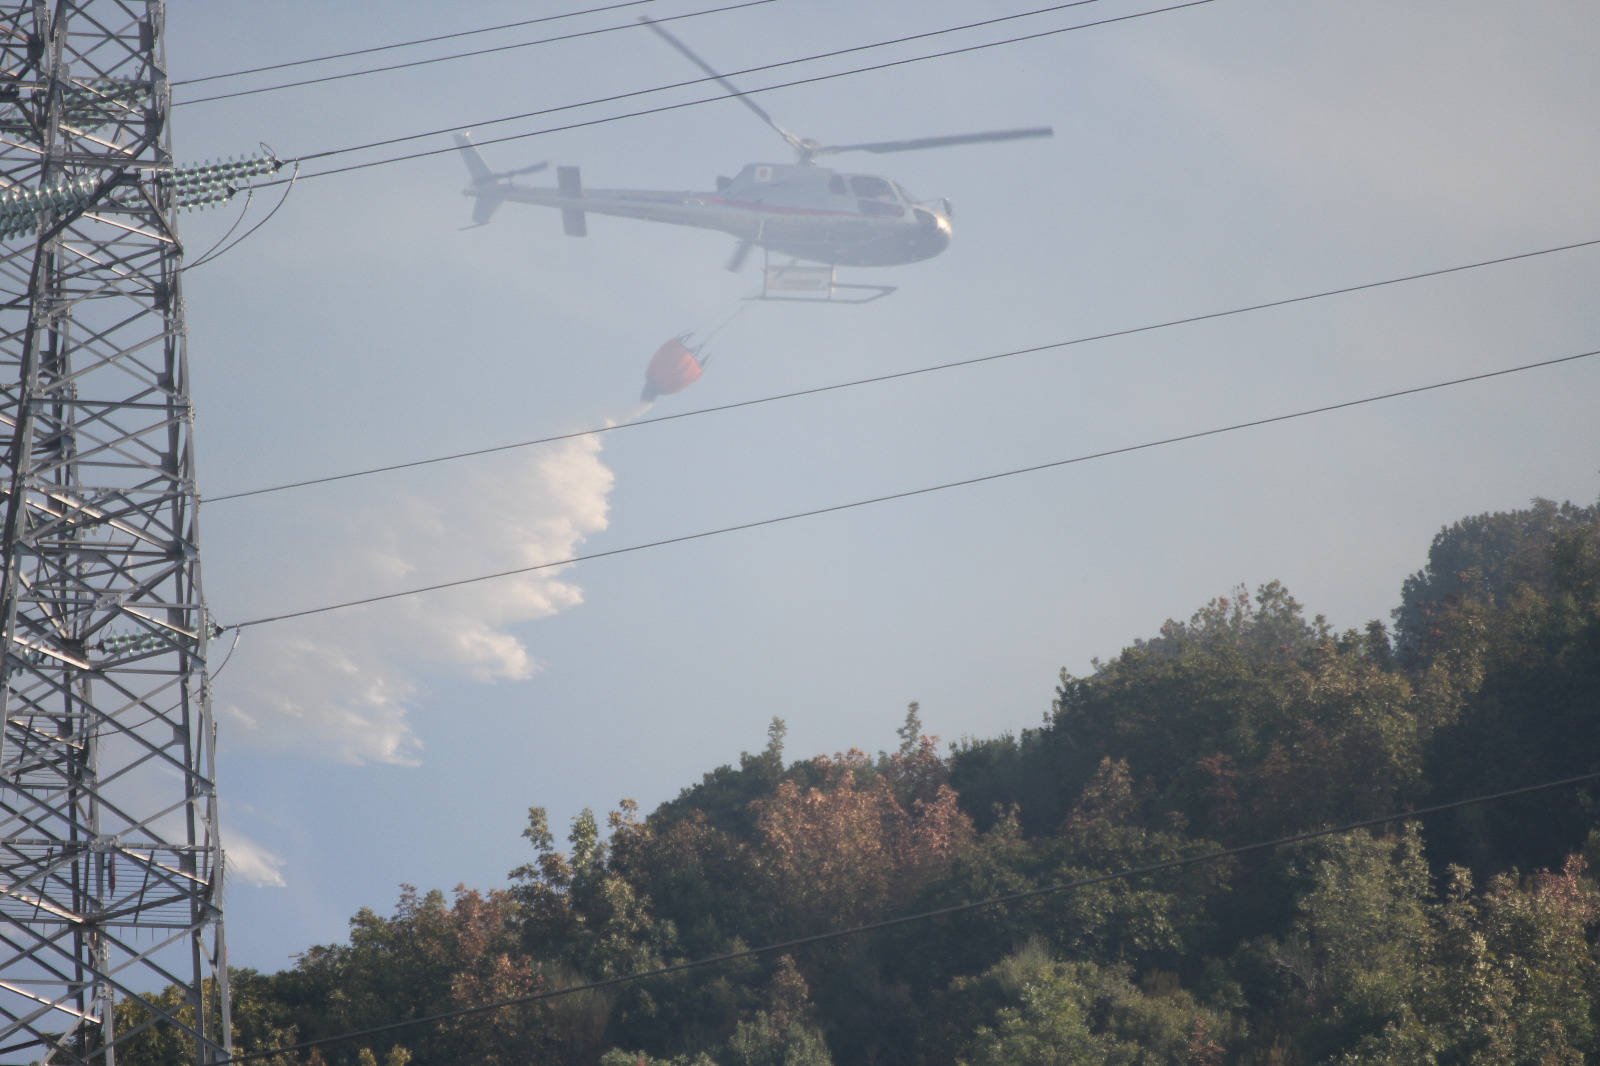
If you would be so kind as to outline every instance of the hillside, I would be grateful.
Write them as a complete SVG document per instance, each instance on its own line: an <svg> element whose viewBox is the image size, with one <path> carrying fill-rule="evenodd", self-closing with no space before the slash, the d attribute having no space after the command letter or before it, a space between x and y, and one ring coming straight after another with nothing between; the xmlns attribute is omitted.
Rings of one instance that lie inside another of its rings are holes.
<svg viewBox="0 0 1600 1066"><path fill-rule="evenodd" d="M1536 501L1527 511L1469 517L1439 532L1389 622L1337 633L1276 583L1228 593L1077 677L1062 672L1050 720L1017 734L940 746L908 708L898 750L786 760L783 722L773 721L766 749L716 770L645 816L627 799L603 819L586 812L561 834L539 807L528 814L529 859L502 888L404 893L392 913L357 913L348 943L313 947L283 973L233 972L235 1024L240 1051L255 1051L924 910L1600 769L1600 508ZM1004 1066L1034 1064L1582 1063L1600 1058L1600 887L1588 871L1600 861L1600 787L1559 790L909 925L772 955L650 979L263 1061L347 1064L697 1063L701 1066ZM152 1027L122 1059L129 1066L177 1066L179 1044ZM124 1024L138 1024L140 1008L123 1002Z"/></svg>

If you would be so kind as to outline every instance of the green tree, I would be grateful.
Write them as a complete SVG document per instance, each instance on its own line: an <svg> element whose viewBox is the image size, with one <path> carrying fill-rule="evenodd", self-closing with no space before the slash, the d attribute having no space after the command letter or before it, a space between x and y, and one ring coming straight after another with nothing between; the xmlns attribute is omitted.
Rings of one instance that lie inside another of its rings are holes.
<svg viewBox="0 0 1600 1066"><path fill-rule="evenodd" d="M1291 986L1289 1013L1309 1061L1320 1061L1343 1053L1392 1028L1408 1032L1424 1010L1423 998L1436 978L1432 963L1436 934L1431 918L1429 872L1417 826L1409 825L1395 837L1375 837L1360 831L1305 845L1299 866L1310 883L1299 904L1300 915L1289 932L1268 949L1270 960Z"/></svg>
<svg viewBox="0 0 1600 1066"><path fill-rule="evenodd" d="M438 891L423 893L405 885L394 914L386 917L364 908L352 919L349 944L315 946L301 955L293 968L273 977L271 991L305 1040L441 1013L546 987L545 979L521 948L521 910L508 892L481 893L459 886L450 902ZM418 1066L433 1066L452 1060L465 1036L475 1040L474 1054L496 1062L523 1053L549 1011L529 1006L497 1012L470 1032L422 1025L405 1034L405 1044ZM331 1064L355 1064L361 1048L336 1043L321 1052Z"/></svg>
<svg viewBox="0 0 1600 1066"><path fill-rule="evenodd" d="M275 979L251 969L230 969L231 1016L236 1050L241 1053L265 1052L295 1043L300 1037L289 1007L275 995ZM192 1066L194 1049L181 1029L154 1021L155 1013L138 1000L124 997L115 1006L117 1031L134 1034L117 1049L118 1061L128 1066ZM182 1025L194 1025L194 1006L185 1003L185 990L178 986L170 986L160 992L142 997L159 1011L178 1018ZM218 1005L215 983L208 978L202 989L214 1018ZM297 1060L292 1055L264 1058L264 1066L289 1066Z"/></svg>
<svg viewBox="0 0 1600 1066"><path fill-rule="evenodd" d="M570 852L557 851L543 808L531 808L524 836L535 846L536 860L511 871L515 884L508 894L523 907L523 939L529 954L540 959L557 960L593 978L634 972L660 966L661 950L672 938L672 930L659 927L650 916L648 900L608 864L610 845L603 840L594 813L586 807L574 820L568 837ZM626 798L608 818L612 839L637 831L637 803Z"/></svg>
<svg viewBox="0 0 1600 1066"><path fill-rule="evenodd" d="M1481 895L1472 895L1469 874L1455 867L1448 899L1440 911L1443 931L1438 970L1442 977L1435 1029L1449 1035L1451 1045L1440 1061L1466 1061L1478 1066L1537 1066L1585 1063L1599 1051L1600 965L1592 941L1600 926L1600 890L1584 875L1583 859L1573 855L1560 874L1542 873L1523 881L1508 873L1495 876Z"/></svg>
<svg viewBox="0 0 1600 1066"><path fill-rule="evenodd" d="M1595 712L1600 706L1600 517L1579 525L1580 510L1567 508L1565 526L1522 546L1520 563L1502 562L1501 572L1535 577L1512 586L1504 576L1497 586L1462 593L1433 617L1435 654L1420 674L1419 686L1448 694L1455 709L1453 719L1430 737L1426 752L1427 774L1437 795L1449 798L1582 774L1600 767L1600 729L1595 728ZM1469 808L1432 818L1429 830L1437 862L1466 864L1480 879L1513 867L1524 869L1557 866L1582 844L1591 827L1600 790L1587 786Z"/></svg>
<svg viewBox="0 0 1600 1066"><path fill-rule="evenodd" d="M1226 1050L1216 1037L1226 1034L1227 1022L1199 1006L1192 995L1170 980L1153 980L1143 989L1132 984L1124 968L1055 961L1040 941L1032 941L979 978L955 982L955 994L1001 1002L988 1023L978 1026L960 1061L967 1066L1213 1066L1220 1062Z"/></svg>
<svg viewBox="0 0 1600 1066"><path fill-rule="evenodd" d="M754 831L753 804L769 796L786 775L783 755L787 726L781 718L773 717L768 728L768 742L764 750L757 754L741 753L739 768L723 765L704 775L701 783L682 790L677 798L661 805L652 815L652 822L667 823L700 812L712 825L741 839L749 840Z"/></svg>
<svg viewBox="0 0 1600 1066"><path fill-rule="evenodd" d="M763 750L715 770L643 819L629 800L604 820L585 810L559 843L542 807L529 810L530 857L503 892L404 893L393 913L358 912L347 944L313 946L282 974L234 973L235 1023L241 1049L259 1050L740 949L751 944L1093 877L1293 830L1600 767L1600 509L1536 502L1529 511L1465 519L1436 537L1426 568L1407 581L1394 643L1381 623L1337 634L1275 582L1222 597L1077 677L1062 673L1053 710L1038 727L941 751L910 704L893 751L784 761L785 725L774 718ZM403 1046L341 1044L272 1066L444 1066L464 1057L492 1066L936 1066L1095 1062L1147 1066L1553 1066L1600 1060L1600 893L1573 853L1586 838L1600 859L1594 791L1570 789L1430 818L1424 835L1414 826L1052 892L809 948L789 959L749 958L409 1030ZM124 1066L187 1066L173 1030L148 1026L121 1053ZM150 1020L146 1007L130 999L116 1007L124 1031ZM188 1011L172 988L145 1000Z"/></svg>
<svg viewBox="0 0 1600 1066"><path fill-rule="evenodd" d="M1217 598L1185 623L1169 621L1155 640L1137 642L1084 678L1063 673L1054 712L1046 726L1014 738L969 745L955 753L952 781L972 814L983 803L1017 804L1029 835L1053 835L1106 756L1125 761L1132 773L1142 824L1154 828L1182 822L1195 833L1222 839L1246 838L1377 813L1415 795L1421 787L1421 753L1430 723L1417 715L1407 679L1394 671L1381 630L1337 636L1319 618L1309 622L1281 584L1269 583L1255 592Z"/></svg>
<svg viewBox="0 0 1600 1066"><path fill-rule="evenodd" d="M1535 497L1527 510L1490 513L1464 518L1441 530L1433 540L1425 567L1403 581L1400 606L1393 612L1401 654L1414 664L1428 662L1451 644L1448 618L1454 608L1468 599L1502 601L1523 586L1547 595L1552 587L1551 547L1560 535L1593 526L1600 518L1600 503L1586 508Z"/></svg>

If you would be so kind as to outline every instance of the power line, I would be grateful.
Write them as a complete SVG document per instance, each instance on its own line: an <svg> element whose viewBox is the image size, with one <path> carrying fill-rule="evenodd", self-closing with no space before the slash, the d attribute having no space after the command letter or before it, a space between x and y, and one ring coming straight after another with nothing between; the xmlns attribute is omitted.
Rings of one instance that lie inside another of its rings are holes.
<svg viewBox="0 0 1600 1066"><path fill-rule="evenodd" d="M243 219L253 196L253 190L248 193L244 207L239 217L220 241L196 261L185 265L182 270L186 272L207 265L238 246L268 224L283 207L294 187L300 164L295 164L295 174L291 176L278 203L271 208L267 215L230 243L226 242Z"/></svg>
<svg viewBox="0 0 1600 1066"><path fill-rule="evenodd" d="M173 81L169 85L177 87L353 57L486 33L642 5L655 0L627 0L625 2L464 31L304 59L284 62L243 70Z"/></svg>
<svg viewBox="0 0 1600 1066"><path fill-rule="evenodd" d="M354 71L305 79L297 81L229 92L173 103L174 108L335 81L542 45L561 42L618 31L638 28L641 23L627 23L546 38L486 48ZM712 14L723 13L771 3L777 0L748 0L734 5L654 19L659 24Z"/></svg>
<svg viewBox="0 0 1600 1066"><path fill-rule="evenodd" d="M1209 4L1217 0L1189 0L1170 6L928 54L741 91L746 96L955 56ZM498 124L626 99L715 80L707 77L474 123L460 124L425 132L380 140L360 145L306 154L295 159L302 162L443 135L468 127ZM476 142L479 147L594 126L727 100L728 96L723 94ZM751 68L722 76L729 78L951 32L967 27L957 27ZM457 151L455 147L425 150L368 162L327 169L302 175L302 179L341 173ZM258 183L257 187L279 184L281 180ZM1096 0L1076 0L1076 6Z"/></svg>
<svg viewBox="0 0 1600 1066"><path fill-rule="evenodd" d="M1419 280L1556 253L1600 245L1600 238L1511 255L1239 307L992 354L692 410L438 456L392 464L209 497L204 502L210 504L463 459L556 442L786 400L973 365L1210 320Z"/></svg>
<svg viewBox="0 0 1600 1066"><path fill-rule="evenodd" d="M1175 5L1045 31L788 82L741 92L745 96L771 91L1003 46L1211 3L1216 0L1189 0ZM1067 3L1022 14L995 18L733 71L720 77L727 79L953 33L1036 14L1082 6L1099 0L1076 0ZM472 128L514 121L716 81L714 77L701 77L671 84L469 124ZM481 141L479 146L497 143L729 99L725 93L712 97L567 126ZM302 160L311 160L442 135L464 127L457 126L305 155ZM453 147L410 155L365 166L457 150Z"/></svg>
<svg viewBox="0 0 1600 1066"><path fill-rule="evenodd" d="M297 1043L216 1060L216 1066L226 1066L461 1017L488 1013L515 1006L780 952L938 918L950 917L996 906L1220 860L1464 808L1600 780L1600 771L1463 799L1246 844L1233 846L1002 895L835 930L557 989L548 990Z"/></svg>
<svg viewBox="0 0 1600 1066"><path fill-rule="evenodd" d="M223 631L235 630L490 581L523 574L783 523L997 480L1276 423L1566 363L1600 355L1600 349L1326 405L1077 456L769 518L517 568L259 618L223 627Z"/></svg>

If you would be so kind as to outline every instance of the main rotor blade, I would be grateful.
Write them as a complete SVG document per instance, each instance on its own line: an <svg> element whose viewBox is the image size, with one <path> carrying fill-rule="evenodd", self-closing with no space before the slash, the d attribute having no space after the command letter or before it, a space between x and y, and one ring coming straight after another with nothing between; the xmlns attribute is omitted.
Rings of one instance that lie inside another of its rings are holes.
<svg viewBox="0 0 1600 1066"><path fill-rule="evenodd" d="M1053 136L1053 129L1049 127L1033 127L1018 129L922 138L896 141L873 142L836 146L820 146L813 149L813 153L818 155L860 151L880 154L976 143L985 143Z"/></svg>
<svg viewBox="0 0 1600 1066"><path fill-rule="evenodd" d="M645 16L638 16L638 22L647 26L710 77L732 97L738 100L758 116L771 128L778 133L797 151L805 152L802 139L777 124L766 111L703 60L685 44L656 22Z"/></svg>

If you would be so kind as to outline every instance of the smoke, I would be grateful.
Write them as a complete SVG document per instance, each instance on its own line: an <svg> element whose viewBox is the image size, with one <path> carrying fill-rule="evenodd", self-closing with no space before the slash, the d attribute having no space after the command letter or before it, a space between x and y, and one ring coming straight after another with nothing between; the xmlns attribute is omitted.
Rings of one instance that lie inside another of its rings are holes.
<svg viewBox="0 0 1600 1066"><path fill-rule="evenodd" d="M442 672L483 683L527 679L539 665L510 628L579 605L582 594L560 567L248 629L228 670L219 677L217 703L228 742L302 751L345 763L416 763L422 748L408 721L411 707L424 690L420 674ZM576 554L587 537L606 528L612 473L599 459L600 442L589 436L501 458L492 475L483 469L439 477L427 492L393 493L377 480L295 513L296 528L316 532L316 536L283 537L273 546L271 588L258 589L250 614L267 614L556 561Z"/></svg>

